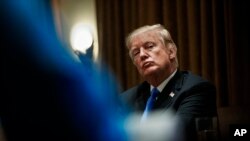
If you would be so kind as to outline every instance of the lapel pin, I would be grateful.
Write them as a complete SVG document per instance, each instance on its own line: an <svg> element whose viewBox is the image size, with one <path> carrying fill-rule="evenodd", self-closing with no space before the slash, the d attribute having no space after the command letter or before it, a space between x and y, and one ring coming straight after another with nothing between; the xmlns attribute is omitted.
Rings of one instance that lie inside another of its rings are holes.
<svg viewBox="0 0 250 141"><path fill-rule="evenodd" d="M175 94L172 92L169 94L171 97L174 97Z"/></svg>

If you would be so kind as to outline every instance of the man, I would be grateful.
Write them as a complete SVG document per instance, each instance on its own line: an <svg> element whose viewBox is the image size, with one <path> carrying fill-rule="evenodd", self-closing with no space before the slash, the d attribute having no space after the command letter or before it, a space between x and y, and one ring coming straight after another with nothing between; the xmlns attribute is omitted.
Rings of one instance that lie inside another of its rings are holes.
<svg viewBox="0 0 250 141"><path fill-rule="evenodd" d="M185 140L196 140L195 118L200 117L211 117L216 116L216 91L213 85L199 76L195 75L188 71L180 71L178 68L177 49L176 45L172 39L170 33L160 24L149 26L144 26L135 30L127 37L126 44L129 51L129 54L134 64L137 68L140 74L146 81L122 93L122 97L124 97L126 101L132 108L135 112L143 113L142 120L145 120L149 108L153 111L160 110L165 111L174 111L175 115L179 118L182 126L185 132L184 136ZM153 100L153 105L148 107L150 99L152 100L152 94L150 94L153 88L158 88L159 94Z"/></svg>

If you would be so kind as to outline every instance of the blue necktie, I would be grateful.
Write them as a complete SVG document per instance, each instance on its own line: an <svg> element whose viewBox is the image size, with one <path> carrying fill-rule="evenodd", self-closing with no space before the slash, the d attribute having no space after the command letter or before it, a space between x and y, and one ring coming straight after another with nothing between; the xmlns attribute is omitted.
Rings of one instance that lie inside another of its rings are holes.
<svg viewBox="0 0 250 141"><path fill-rule="evenodd" d="M149 113L152 109L156 99L157 95L160 93L157 88L153 88L151 92L151 95L148 99L146 107L142 116L142 117L141 121L145 121Z"/></svg>

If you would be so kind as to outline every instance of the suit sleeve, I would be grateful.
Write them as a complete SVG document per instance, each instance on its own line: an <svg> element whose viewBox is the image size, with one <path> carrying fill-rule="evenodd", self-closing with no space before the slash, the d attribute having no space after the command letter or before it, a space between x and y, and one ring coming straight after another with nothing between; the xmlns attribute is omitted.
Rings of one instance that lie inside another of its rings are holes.
<svg viewBox="0 0 250 141"><path fill-rule="evenodd" d="M203 82L203 83L198 84L183 92L180 98L179 99L179 104L176 113L177 117L180 118L181 124L187 137L187 140L196 140L195 118L200 117L210 117L217 116L216 105L216 92L215 87L211 84L207 82Z"/></svg>

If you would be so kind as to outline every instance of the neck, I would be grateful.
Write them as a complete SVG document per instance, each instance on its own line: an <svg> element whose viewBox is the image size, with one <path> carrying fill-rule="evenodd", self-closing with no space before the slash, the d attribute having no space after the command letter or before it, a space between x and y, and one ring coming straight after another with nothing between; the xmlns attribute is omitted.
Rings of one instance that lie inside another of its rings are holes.
<svg viewBox="0 0 250 141"><path fill-rule="evenodd" d="M161 73L155 73L155 74L150 76L146 78L146 81L150 84L155 87L157 87L166 79L177 69L175 68L171 69L170 71L166 71Z"/></svg>

